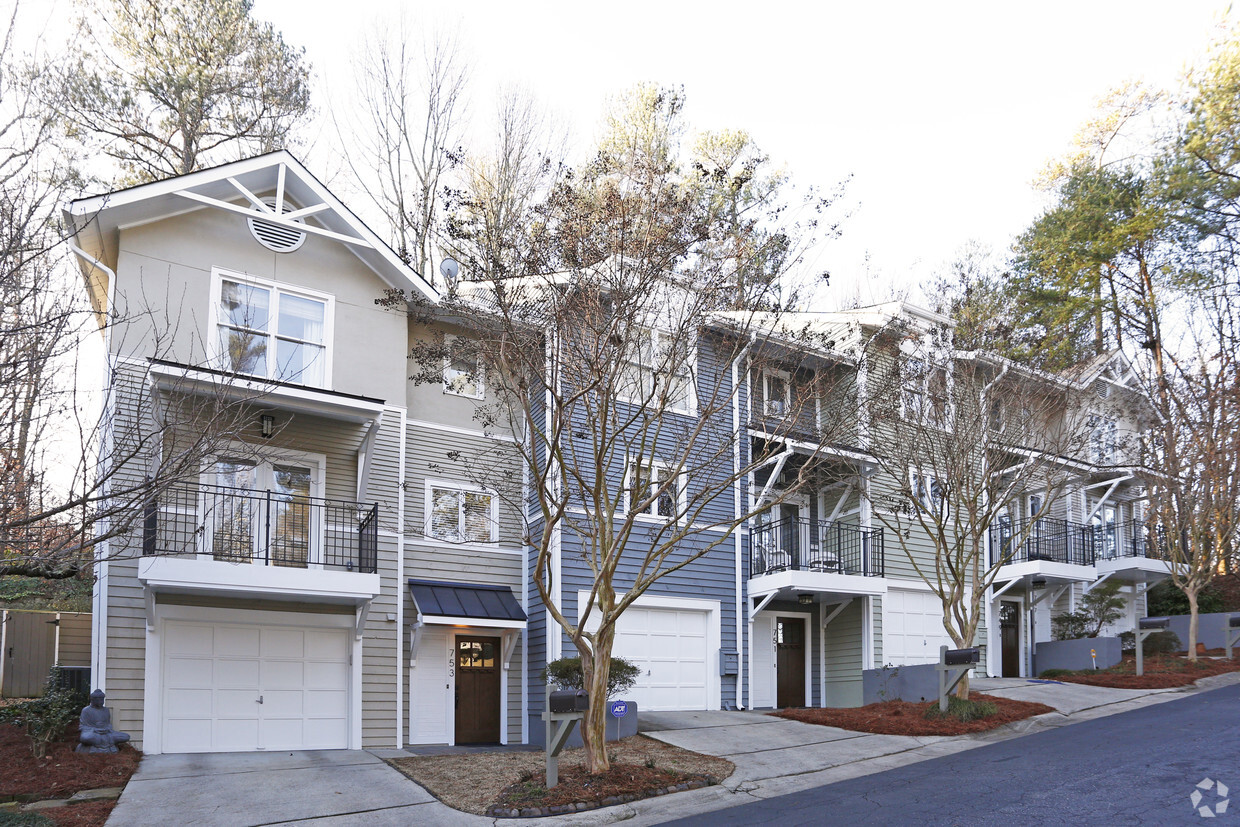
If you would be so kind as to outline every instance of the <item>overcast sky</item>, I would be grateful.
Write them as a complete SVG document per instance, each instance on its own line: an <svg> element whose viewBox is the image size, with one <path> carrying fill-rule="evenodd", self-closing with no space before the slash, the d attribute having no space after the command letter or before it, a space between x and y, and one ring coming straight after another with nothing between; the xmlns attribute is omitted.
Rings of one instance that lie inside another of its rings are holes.
<svg viewBox="0 0 1240 827"><path fill-rule="evenodd" d="M894 286L923 284L967 239L978 239L1002 251L1045 203L1031 182L1049 160L1063 152L1101 94L1130 78L1170 87L1205 50L1228 4L1223 0L976 2L676 2L537 2L402 3L397 0L255 0L255 15L273 22L291 43L304 46L317 74L320 108L350 89L349 57L369 27L394 17L402 6L414 28L454 30L473 64L471 122L478 131L486 128L497 88L506 83L524 86L564 122L581 148L592 142L608 97L641 81L685 87L688 119L695 128L743 127L798 183L829 189L851 175L843 237L817 250L810 266L833 272L832 288L822 302L843 301L859 290L863 299L883 299ZM309 161L326 178L338 173L312 152ZM42 14L70 9L68 0L34 6Z"/></svg>

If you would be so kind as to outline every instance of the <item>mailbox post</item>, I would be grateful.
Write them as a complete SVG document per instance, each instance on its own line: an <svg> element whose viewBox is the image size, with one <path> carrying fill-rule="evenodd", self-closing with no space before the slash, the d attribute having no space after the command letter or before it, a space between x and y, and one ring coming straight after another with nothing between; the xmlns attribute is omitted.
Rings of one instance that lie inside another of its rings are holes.
<svg viewBox="0 0 1240 827"><path fill-rule="evenodd" d="M1224 629L1226 656L1229 660L1233 658L1233 648L1240 644L1240 615L1232 614L1227 618Z"/></svg>
<svg viewBox="0 0 1240 827"><path fill-rule="evenodd" d="M576 724L582 720L589 707L589 696L585 690L559 690L548 693L548 709L542 716L545 723L546 775L548 789L558 785L558 757L564 748Z"/></svg>
<svg viewBox="0 0 1240 827"><path fill-rule="evenodd" d="M980 649L976 647L964 649L950 649L943 644L940 648L940 662L936 665L939 675L939 712L946 712L948 708L948 696L968 671L976 668L980 661Z"/></svg>
<svg viewBox="0 0 1240 827"><path fill-rule="evenodd" d="M1135 637L1136 641L1136 675L1143 676L1143 646L1144 640L1154 633L1169 629L1170 617L1147 617L1139 619Z"/></svg>

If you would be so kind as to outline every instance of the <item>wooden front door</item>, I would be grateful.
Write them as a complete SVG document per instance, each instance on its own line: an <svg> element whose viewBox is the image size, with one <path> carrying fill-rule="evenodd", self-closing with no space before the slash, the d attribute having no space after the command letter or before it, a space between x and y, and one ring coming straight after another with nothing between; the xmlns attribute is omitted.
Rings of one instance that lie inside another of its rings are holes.
<svg viewBox="0 0 1240 827"><path fill-rule="evenodd" d="M500 739L500 727L501 671L500 667L501 647L499 638L457 636L456 644L455 744L498 743Z"/></svg>
<svg viewBox="0 0 1240 827"><path fill-rule="evenodd" d="M1019 604L1008 601L1000 601L1000 617L1002 677L1019 677L1021 656L1019 644Z"/></svg>
<svg viewBox="0 0 1240 827"><path fill-rule="evenodd" d="M777 652L777 706L781 708L806 706L805 689L805 621L801 618L778 617L776 621L775 639Z"/></svg>

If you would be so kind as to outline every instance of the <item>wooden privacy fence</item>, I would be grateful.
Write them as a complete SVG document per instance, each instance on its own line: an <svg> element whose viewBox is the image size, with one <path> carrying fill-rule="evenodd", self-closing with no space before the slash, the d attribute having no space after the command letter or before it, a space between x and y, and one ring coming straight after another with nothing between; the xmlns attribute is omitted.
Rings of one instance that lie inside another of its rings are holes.
<svg viewBox="0 0 1240 827"><path fill-rule="evenodd" d="M91 661L91 615L87 613L14 610L5 609L0 613L0 697L13 698L33 697L41 694L51 666L89 669Z"/></svg>

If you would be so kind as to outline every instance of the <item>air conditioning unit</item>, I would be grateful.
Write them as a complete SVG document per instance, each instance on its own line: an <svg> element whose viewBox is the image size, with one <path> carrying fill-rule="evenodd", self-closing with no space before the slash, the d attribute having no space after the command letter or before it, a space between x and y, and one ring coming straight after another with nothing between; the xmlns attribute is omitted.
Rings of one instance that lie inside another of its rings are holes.
<svg viewBox="0 0 1240 827"><path fill-rule="evenodd" d="M767 400L765 403L765 416L783 416L785 413L785 402L781 400Z"/></svg>

